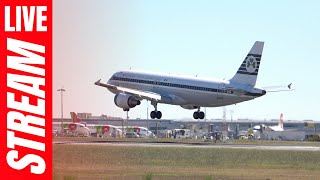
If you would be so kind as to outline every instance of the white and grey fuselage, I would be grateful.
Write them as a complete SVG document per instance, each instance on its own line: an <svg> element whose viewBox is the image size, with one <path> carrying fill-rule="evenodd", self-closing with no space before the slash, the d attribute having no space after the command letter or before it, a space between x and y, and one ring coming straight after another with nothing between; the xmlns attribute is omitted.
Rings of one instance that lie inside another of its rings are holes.
<svg viewBox="0 0 320 180"><path fill-rule="evenodd" d="M215 107L229 105L253 99L261 96L265 94L264 90L255 88L251 86L235 83L228 81L222 81L207 79L196 77L191 77L176 75L152 73L148 72L128 71L122 71L114 73L107 83L116 86L157 93L161 95L161 99L159 103L178 105L188 109L193 109L197 107ZM116 94L120 92L109 89L112 92Z"/></svg>

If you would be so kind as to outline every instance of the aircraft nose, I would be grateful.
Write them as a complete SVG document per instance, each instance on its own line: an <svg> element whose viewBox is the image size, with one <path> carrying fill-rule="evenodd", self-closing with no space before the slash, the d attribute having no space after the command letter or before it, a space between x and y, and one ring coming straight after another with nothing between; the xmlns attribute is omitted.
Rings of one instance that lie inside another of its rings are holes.
<svg viewBox="0 0 320 180"><path fill-rule="evenodd" d="M264 90L262 90L262 95L265 95L266 93L266 91Z"/></svg>

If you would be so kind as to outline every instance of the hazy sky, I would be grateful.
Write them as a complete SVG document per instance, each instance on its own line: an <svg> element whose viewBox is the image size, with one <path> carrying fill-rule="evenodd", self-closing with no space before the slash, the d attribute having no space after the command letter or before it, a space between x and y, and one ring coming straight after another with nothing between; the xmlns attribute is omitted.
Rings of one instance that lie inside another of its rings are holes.
<svg viewBox="0 0 320 180"><path fill-rule="evenodd" d="M319 101L320 53L320 1L260 1L190 1L183 0L169 1L151 1L73 0L54 0L53 25L53 117L60 117L60 93L56 91L63 86L66 90L64 97L64 117L70 117L69 112L90 112L96 115L107 114L105 115L125 117L125 113L119 108L115 106L113 101L114 95L104 88L92 84L101 78L105 83L115 71L132 69L192 75L203 77L223 78L230 79L235 73L253 44L256 40L266 41L257 83L258 87L288 84L292 82L296 90L291 92L270 93L260 98L235 105L227 106L228 119L232 109L234 119L241 118L253 118L264 119L279 118L280 113L284 112L284 118L301 120L306 119L320 120ZM193 110L186 110L178 106L159 104L158 109L162 111L163 119L170 118L192 118ZM147 101L143 101L141 105L129 111L130 118L146 118ZM207 108L207 118L220 118L222 114L222 108ZM149 103L149 111L154 109Z"/></svg>

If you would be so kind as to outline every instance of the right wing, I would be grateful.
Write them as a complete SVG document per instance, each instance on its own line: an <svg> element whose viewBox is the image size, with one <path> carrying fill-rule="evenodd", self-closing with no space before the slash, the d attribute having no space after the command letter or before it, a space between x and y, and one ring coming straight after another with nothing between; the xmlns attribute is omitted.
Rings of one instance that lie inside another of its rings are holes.
<svg viewBox="0 0 320 180"><path fill-rule="evenodd" d="M127 88L117 86L109 84L100 83L101 79L96 82L93 84L115 91L119 91L117 92L122 93L131 94L139 98L143 99L160 101L161 99L161 95L156 93L147 91L143 91Z"/></svg>

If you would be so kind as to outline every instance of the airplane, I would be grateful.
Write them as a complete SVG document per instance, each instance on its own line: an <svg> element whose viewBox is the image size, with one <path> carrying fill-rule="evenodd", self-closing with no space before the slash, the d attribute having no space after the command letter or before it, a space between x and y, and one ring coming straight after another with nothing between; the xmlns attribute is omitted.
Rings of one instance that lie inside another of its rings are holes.
<svg viewBox="0 0 320 180"><path fill-rule="evenodd" d="M96 136L108 137L115 137L115 138L123 136L122 135L122 130L119 128L115 126L111 125L92 124L87 124L86 127L90 129L91 135L94 134L98 135Z"/></svg>
<svg viewBox="0 0 320 180"><path fill-rule="evenodd" d="M151 111L150 116L153 119L161 119L162 115L161 111L158 110L157 105L159 103L174 105L178 105L186 109L197 109L193 114L193 119L204 119L205 113L199 109L202 107L217 107L235 104L257 98L265 95L267 91L263 89L255 87L258 73L260 66L264 42L256 41L237 71L235 75L229 80L218 80L184 76L179 75L165 74L128 70L130 71L121 71L114 73L107 83L102 83L101 79L95 82L95 85L107 88L111 92L115 94L114 101L115 105L126 111L138 105L140 105L142 100L146 100L150 101L154 108L154 111ZM291 89L291 85L287 87Z"/></svg>
<svg viewBox="0 0 320 180"><path fill-rule="evenodd" d="M281 113L278 125L276 126L268 126L265 128L266 130L275 131L284 131L283 124L284 120L283 119L283 113Z"/></svg>
<svg viewBox="0 0 320 180"><path fill-rule="evenodd" d="M75 135L84 136L90 136L90 132L91 133L88 127L81 123L67 122L53 122L53 129L58 131L61 132L62 132L66 131L71 133Z"/></svg>
<svg viewBox="0 0 320 180"><path fill-rule="evenodd" d="M85 136L89 136L91 133L89 129L84 122L80 122L82 121L77 117L76 113L72 112L70 112L71 117L72 121L73 122L53 122L53 132L58 130L61 132L68 131L76 135Z"/></svg>
<svg viewBox="0 0 320 180"><path fill-rule="evenodd" d="M266 130L273 131L284 131L283 122L284 124L283 116L283 112L282 114L281 112L280 117L278 125L274 126L267 126L263 124L254 126L253 129L254 130L260 130L261 127Z"/></svg>

